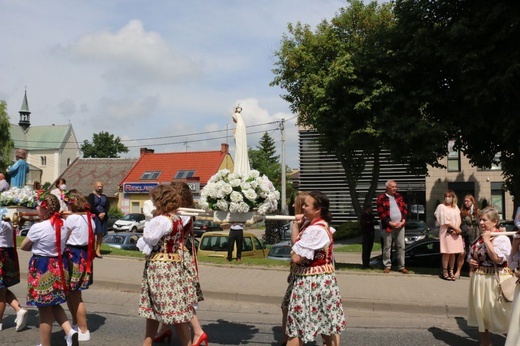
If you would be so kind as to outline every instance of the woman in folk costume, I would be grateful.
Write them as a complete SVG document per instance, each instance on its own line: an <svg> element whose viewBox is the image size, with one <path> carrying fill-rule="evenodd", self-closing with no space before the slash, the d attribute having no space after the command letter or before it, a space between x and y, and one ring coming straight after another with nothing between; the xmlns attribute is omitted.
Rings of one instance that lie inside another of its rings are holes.
<svg viewBox="0 0 520 346"><path fill-rule="evenodd" d="M508 330L507 335L505 346L520 346L520 231L514 235L510 259L509 267L515 271L515 274L518 279L517 281L513 303L511 311L511 319Z"/></svg>
<svg viewBox="0 0 520 346"><path fill-rule="evenodd" d="M66 251L69 268L69 294L67 298L67 304L72 315L73 319L73 328L79 333L78 337L79 341L86 341L90 340L90 333L87 326L87 320L85 304L82 299L82 291L88 289L93 281L93 260L95 257L95 226L88 202L77 190L70 190L68 194L69 202L69 208L72 214L66 217L65 226L69 234L67 242Z"/></svg>
<svg viewBox="0 0 520 346"><path fill-rule="evenodd" d="M331 220L331 215L329 211L329 200L326 195L318 191L312 191L305 199L303 207L303 215L295 215L296 222L292 226L292 233L298 234L291 251L292 273L293 277L291 291L289 299L286 332L288 336L287 345L298 345L315 340L318 334L321 334L325 345L340 345L340 333L344 330L346 325L341 296L334 271L333 260L333 239L329 224ZM307 220L309 221L307 225L300 228Z"/></svg>
<svg viewBox="0 0 520 346"><path fill-rule="evenodd" d="M192 256L187 248L184 252L184 261L190 274L192 275L197 294L197 301L200 302L204 300L202 291L200 285L196 257L196 252L193 231L193 216L181 216L184 228L184 243L186 243L189 238L191 241L191 252ZM198 346L204 343L208 346L208 337L202 328L197 316L196 311L198 307L198 302L194 306L193 316L190 322L193 332L193 337L192 346ZM181 193L181 207L188 208L194 208L193 195L190 188L185 182L173 181L171 185L180 189ZM153 342L162 342L167 338L169 344L171 340L172 333L168 326L163 324L159 330L158 335L154 338Z"/></svg>
<svg viewBox="0 0 520 346"><path fill-rule="evenodd" d="M479 223L482 235L471 246L468 259L472 273L470 283L467 321L469 326L477 326L480 333L482 346L487 346L491 344L489 333L507 333L510 321L511 303L501 299L497 279L501 282L510 277L511 273L507 263L511 252L511 243L508 237L500 234L498 211L492 207L487 207L480 212Z"/></svg>
<svg viewBox="0 0 520 346"><path fill-rule="evenodd" d="M51 345L52 325L56 320L64 331L67 346L78 345L78 334L72 327L68 320L64 310L60 304L66 302L68 274L68 266L62 252L65 248L67 235L63 220L59 214L60 204L56 196L49 194L41 196L37 210L42 221L33 225L21 245L21 250L33 252L29 261L27 285L28 285L27 305L38 307L40 326L40 340L42 346L47 346Z"/></svg>
<svg viewBox="0 0 520 346"><path fill-rule="evenodd" d="M143 345L151 345L155 336L160 322L167 325L173 324L178 338L183 346L192 344L189 323L194 313L193 305L197 303L197 295L194 280L188 269L190 265L185 262L184 227L182 219L174 213L182 204L181 189L170 185L159 185L151 191L151 198L156 208L156 215L144 229L143 236L138 242L137 247L147 255L143 276L138 314L146 319L146 331Z"/></svg>
<svg viewBox="0 0 520 346"><path fill-rule="evenodd" d="M22 308L18 300L9 287L16 285L20 282L20 274L18 257L16 249L16 234L13 229L10 219L4 217L7 212L7 207L0 209L0 332L2 328L3 317L7 303L15 310L16 314L15 325L16 323L16 331L20 331L25 327L28 315L26 309Z"/></svg>

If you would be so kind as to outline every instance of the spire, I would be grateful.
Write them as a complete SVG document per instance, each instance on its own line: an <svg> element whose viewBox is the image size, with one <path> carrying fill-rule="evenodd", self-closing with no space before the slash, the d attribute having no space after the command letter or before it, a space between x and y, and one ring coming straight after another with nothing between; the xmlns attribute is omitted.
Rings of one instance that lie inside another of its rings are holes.
<svg viewBox="0 0 520 346"><path fill-rule="evenodd" d="M30 126L30 113L27 98L27 92L25 89L25 93L21 108L19 112L20 115L20 119L18 125L22 128L25 133Z"/></svg>

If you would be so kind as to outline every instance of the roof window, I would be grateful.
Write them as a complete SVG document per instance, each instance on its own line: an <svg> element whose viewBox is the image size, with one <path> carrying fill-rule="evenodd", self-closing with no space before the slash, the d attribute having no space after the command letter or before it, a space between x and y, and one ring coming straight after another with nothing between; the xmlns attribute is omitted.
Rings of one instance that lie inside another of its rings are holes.
<svg viewBox="0 0 520 346"><path fill-rule="evenodd" d="M175 176L174 179L181 179L190 178L194 176L195 170L179 170Z"/></svg>
<svg viewBox="0 0 520 346"><path fill-rule="evenodd" d="M145 171L141 177L140 180L156 180L159 176L161 173L161 171Z"/></svg>

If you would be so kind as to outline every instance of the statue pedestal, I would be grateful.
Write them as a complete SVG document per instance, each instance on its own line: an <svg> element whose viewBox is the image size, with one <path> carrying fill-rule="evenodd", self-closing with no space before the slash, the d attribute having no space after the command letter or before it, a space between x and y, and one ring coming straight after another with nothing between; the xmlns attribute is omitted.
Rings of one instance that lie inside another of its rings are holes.
<svg viewBox="0 0 520 346"><path fill-rule="evenodd" d="M253 224L255 221L256 212L236 213L224 211L214 211L214 221L221 223L232 223L236 222Z"/></svg>

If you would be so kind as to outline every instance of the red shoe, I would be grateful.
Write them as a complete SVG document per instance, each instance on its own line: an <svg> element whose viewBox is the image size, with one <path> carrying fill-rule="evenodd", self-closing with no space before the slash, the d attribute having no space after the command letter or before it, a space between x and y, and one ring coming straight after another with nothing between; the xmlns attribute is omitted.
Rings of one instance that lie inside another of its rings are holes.
<svg viewBox="0 0 520 346"><path fill-rule="evenodd" d="M165 332L158 336L153 339L153 342L164 342L164 341L167 337L168 341L168 344L172 343L171 342L172 335L172 331L169 329L168 328Z"/></svg>
<svg viewBox="0 0 520 346"><path fill-rule="evenodd" d="M192 344L192 346L199 346L204 342L206 346L209 346L207 333L203 332L197 341Z"/></svg>
<svg viewBox="0 0 520 346"><path fill-rule="evenodd" d="M399 273L400 272L404 274L409 274L409 272L406 268L402 267L404 268L399 269Z"/></svg>

